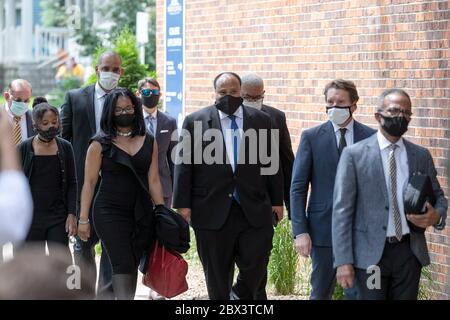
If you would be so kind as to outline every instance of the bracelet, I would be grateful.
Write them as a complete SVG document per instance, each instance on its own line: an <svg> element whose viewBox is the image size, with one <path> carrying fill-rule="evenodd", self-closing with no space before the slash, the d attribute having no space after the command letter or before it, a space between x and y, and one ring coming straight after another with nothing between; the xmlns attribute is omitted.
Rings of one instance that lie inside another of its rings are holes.
<svg viewBox="0 0 450 320"><path fill-rule="evenodd" d="M85 220L78 219L80 220L78 220L79 225L86 225L90 223L89 219Z"/></svg>

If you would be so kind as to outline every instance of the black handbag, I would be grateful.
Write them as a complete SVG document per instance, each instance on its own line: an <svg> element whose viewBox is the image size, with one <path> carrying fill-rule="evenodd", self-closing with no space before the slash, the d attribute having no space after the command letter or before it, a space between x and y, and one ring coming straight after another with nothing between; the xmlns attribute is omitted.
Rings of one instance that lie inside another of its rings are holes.
<svg viewBox="0 0 450 320"><path fill-rule="evenodd" d="M426 202L427 202L434 206L436 202L436 199L434 194L431 180L429 176L419 173L415 173L410 176L407 186L404 193L404 210L405 214L425 214L427 210L426 206ZM425 229L416 226L408 222L410 227L411 228L417 231L424 232Z"/></svg>

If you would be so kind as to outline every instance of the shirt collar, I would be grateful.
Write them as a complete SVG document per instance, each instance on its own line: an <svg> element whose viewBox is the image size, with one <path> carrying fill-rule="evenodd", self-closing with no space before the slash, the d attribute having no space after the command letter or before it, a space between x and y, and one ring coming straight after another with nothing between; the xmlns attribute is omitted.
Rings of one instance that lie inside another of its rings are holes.
<svg viewBox="0 0 450 320"><path fill-rule="evenodd" d="M386 138L381 132L379 129L377 132L378 145L379 143L380 150L383 150L389 147L392 143L388 140ZM404 142L402 136L395 144L401 149L404 147Z"/></svg>
<svg viewBox="0 0 450 320"><path fill-rule="evenodd" d="M155 111L150 114L144 109L143 110L144 119L150 116L155 119L157 118L157 114L158 110L159 109L155 108Z"/></svg>
<svg viewBox="0 0 450 320"><path fill-rule="evenodd" d="M350 122L345 127L346 128L348 132L353 132L354 124L354 119L352 118ZM331 122L333 126L334 130L335 133L339 131L339 129L344 128L344 127L341 127L337 125L333 122Z"/></svg>
<svg viewBox="0 0 450 320"><path fill-rule="evenodd" d="M243 105L239 106L237 110L235 111L234 116L236 116L236 118L243 118L243 111L242 106ZM218 110L220 119L223 120L224 118L228 118L228 115L220 110Z"/></svg>
<svg viewBox="0 0 450 320"><path fill-rule="evenodd" d="M98 82L97 82L95 86L95 94L97 99L99 99L103 97L107 94L101 87Z"/></svg>

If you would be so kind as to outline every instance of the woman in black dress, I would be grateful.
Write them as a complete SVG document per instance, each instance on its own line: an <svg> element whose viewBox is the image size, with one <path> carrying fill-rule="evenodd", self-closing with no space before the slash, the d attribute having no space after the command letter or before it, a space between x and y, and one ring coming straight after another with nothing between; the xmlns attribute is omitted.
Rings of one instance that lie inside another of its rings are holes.
<svg viewBox="0 0 450 320"><path fill-rule="evenodd" d="M141 104L128 89L118 88L110 92L105 100L101 121L101 128L102 132L93 138L88 150L86 160L85 179L81 196L81 207L78 234L81 240L86 241L90 235L89 209L92 201L99 174L102 178L93 206L93 225L109 256L113 272L113 290L117 299L133 299L135 294L139 262L145 250L149 248L153 238L153 205L164 205L162 189L158 173L157 148L156 142L152 136L146 133Z"/></svg>
<svg viewBox="0 0 450 320"><path fill-rule="evenodd" d="M37 135L22 142L18 147L21 155L23 170L29 181L34 205L33 218L26 242L41 245L43 254L45 254L45 243L47 243L50 256L55 249L55 244L66 246L68 257L70 257L70 252L68 246L68 240L70 236L74 236L77 232L76 215L76 194L77 186L73 150L70 143L58 137L60 130L60 122L58 110L41 99L42 102L34 106L32 113L33 125Z"/></svg>

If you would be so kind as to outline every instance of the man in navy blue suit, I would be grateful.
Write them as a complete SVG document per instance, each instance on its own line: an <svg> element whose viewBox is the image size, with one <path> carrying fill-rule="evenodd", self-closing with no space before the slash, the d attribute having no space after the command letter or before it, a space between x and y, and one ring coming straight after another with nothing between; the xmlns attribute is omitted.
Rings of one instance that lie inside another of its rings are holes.
<svg viewBox="0 0 450 320"><path fill-rule="evenodd" d="M312 268L311 283L312 289L310 299L315 300L330 300L334 291L336 282L336 271L333 267L333 259L331 233L333 198L333 192L337 167L340 155L345 147L371 136L376 131L352 119L356 110L359 97L354 82L338 79L326 85L324 92L326 103L326 112L330 120L320 125L306 130L302 134L293 169L291 189L291 213L294 241L297 252L304 257L312 257ZM346 299L355 299L356 295L354 291L345 290ZM309 188L311 189L307 207L307 200Z"/></svg>

